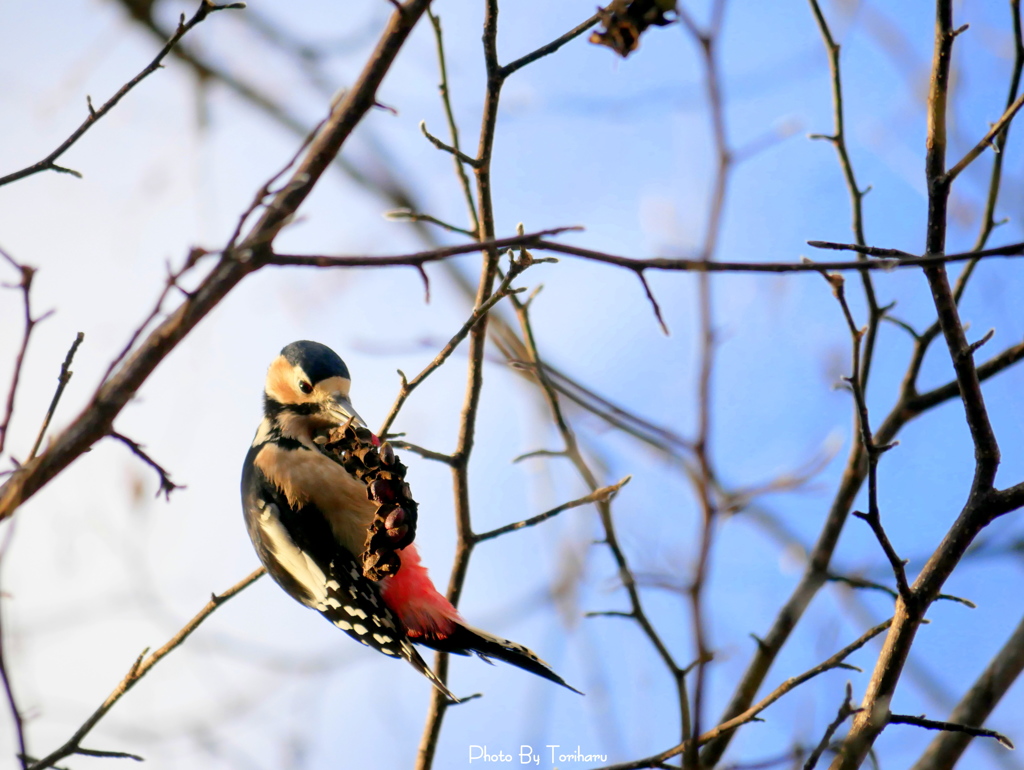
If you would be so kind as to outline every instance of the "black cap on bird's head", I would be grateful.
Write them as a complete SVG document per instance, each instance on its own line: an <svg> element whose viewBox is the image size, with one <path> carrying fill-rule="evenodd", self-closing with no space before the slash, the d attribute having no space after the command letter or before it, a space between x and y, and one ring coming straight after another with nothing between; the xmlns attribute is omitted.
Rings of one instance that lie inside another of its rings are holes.
<svg viewBox="0 0 1024 770"><path fill-rule="evenodd" d="M265 415L284 435L307 440L317 430L344 424L350 420L359 425L365 424L349 402L350 375L346 364L332 349L318 342L303 340L286 345L269 367L265 387Z"/></svg>
<svg viewBox="0 0 1024 770"><path fill-rule="evenodd" d="M345 379L350 379L348 368L340 356L327 346L317 342L305 340L300 340L286 346L279 352L291 365L300 367L307 375L313 384L335 376L339 376Z"/></svg>

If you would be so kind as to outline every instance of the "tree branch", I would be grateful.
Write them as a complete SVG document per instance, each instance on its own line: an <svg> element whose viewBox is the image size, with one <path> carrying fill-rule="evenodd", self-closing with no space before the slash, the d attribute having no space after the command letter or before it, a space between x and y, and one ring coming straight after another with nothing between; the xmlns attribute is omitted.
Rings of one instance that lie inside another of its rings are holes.
<svg viewBox="0 0 1024 770"><path fill-rule="evenodd" d="M80 178L82 174L71 169L56 165L55 161L69 149L97 122L112 110L122 98L143 80L162 66L162 62L180 40L192 29L216 11L245 8L245 3L239 2L217 5L203 0L193 16L186 22L183 13L177 29L154 59L137 75L123 86L106 102L98 109L94 109L91 100L87 98L89 114L83 122L61 145L39 162L13 173L0 177L0 187L43 171L51 170L69 174Z"/></svg>
<svg viewBox="0 0 1024 770"><path fill-rule="evenodd" d="M886 630L893 621L890 619L870 629L855 641L832 656L825 661L797 676L787 680L756 704L737 716L722 722L712 729L699 736L696 743L701 746L720 736L756 719L759 714L786 694L813 678L826 671L841 667L850 668L844 661L849 655ZM658 764L682 753L687 747L687 743L682 743L658 754L635 761L603 767L597 770L637 770L659 766Z"/></svg>
<svg viewBox="0 0 1024 770"><path fill-rule="evenodd" d="M265 570L261 567L219 595L211 595L210 601L166 643L147 657L145 650L133 664L126 675L102 703L63 745L43 758L29 765L28 770L44 770L51 767L60 760L75 754L97 754L81 748L81 742L118 701L161 660L180 645L221 605L253 583L264 574ZM110 756L111 752L103 752L103 756Z"/></svg>
<svg viewBox="0 0 1024 770"><path fill-rule="evenodd" d="M78 332L61 366L58 378L58 385L47 411L35 441L28 456L29 461L35 457L40 447L53 415L63 393L73 374L70 367L77 350L84 340L84 333Z"/></svg>
<svg viewBox="0 0 1024 770"><path fill-rule="evenodd" d="M260 266L260 256L269 254L273 239L313 189L355 127L376 102L377 89L416 22L425 10L430 0L408 0L401 13L394 13L358 80L332 108L330 116L312 141L304 157L287 182L268 204L260 218L238 245L225 251L216 265L170 316L147 336L138 349L125 360L116 373L105 379L83 412L41 455L17 470L0 488L0 520L11 515L14 510L101 438L110 433L113 421L142 384L169 353L240 281Z"/></svg>
<svg viewBox="0 0 1024 770"><path fill-rule="evenodd" d="M626 476L614 485L602 487L589 494L575 500L565 503L535 516L482 533L476 534L473 539L478 543L524 528L531 527L570 509L597 502L603 503L611 500L623 486L631 480L632 476Z"/></svg>

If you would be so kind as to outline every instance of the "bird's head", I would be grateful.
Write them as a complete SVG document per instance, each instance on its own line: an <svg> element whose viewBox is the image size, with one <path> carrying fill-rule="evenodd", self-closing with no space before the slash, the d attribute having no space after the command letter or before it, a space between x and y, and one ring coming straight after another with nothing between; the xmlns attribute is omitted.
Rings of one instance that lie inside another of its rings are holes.
<svg viewBox="0 0 1024 770"><path fill-rule="evenodd" d="M346 364L333 350L320 343L303 340L287 345L269 367L265 384L264 409L267 422L283 436L306 442L310 441L317 431L345 424L351 420L356 425L366 425L349 401L350 377Z"/></svg>

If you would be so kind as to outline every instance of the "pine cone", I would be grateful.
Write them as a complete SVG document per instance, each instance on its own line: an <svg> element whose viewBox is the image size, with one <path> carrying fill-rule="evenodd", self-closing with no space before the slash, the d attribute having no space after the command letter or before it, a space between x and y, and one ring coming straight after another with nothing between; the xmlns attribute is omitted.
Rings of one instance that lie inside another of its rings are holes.
<svg viewBox="0 0 1024 770"><path fill-rule="evenodd" d="M372 433L366 428L349 425L333 429L328 435L316 437L316 441L327 455L343 466L349 473L366 485L368 499L378 504L374 519L369 528L361 557L364 577L376 581L396 573L402 564L397 552L414 541L418 510L418 506L404 480L408 468L399 461L390 444L386 442L377 447Z"/></svg>

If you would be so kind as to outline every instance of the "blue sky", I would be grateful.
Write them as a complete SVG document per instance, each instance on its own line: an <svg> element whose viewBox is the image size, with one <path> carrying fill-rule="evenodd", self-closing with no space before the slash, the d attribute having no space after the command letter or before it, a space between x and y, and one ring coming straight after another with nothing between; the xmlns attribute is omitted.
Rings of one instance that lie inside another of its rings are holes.
<svg viewBox="0 0 1024 770"><path fill-rule="evenodd" d="M259 418L262 373L282 345L303 337L334 346L353 371L353 401L372 426L383 419L398 389L397 369L417 373L462 323L470 310L443 270L431 267L431 303L412 269L333 272L272 268L248 278L164 362L117 421L117 429L140 442L188 488L156 501L154 476L120 445L104 441L21 509L2 573L7 644L35 752L60 744L108 693L143 647L160 645L207 600L256 567L237 502L238 469ZM173 61L134 92L63 159L85 178L43 174L0 190L0 246L40 270L33 295L37 310L57 309L33 337L8 447L16 457L27 453L65 351L79 329L87 334L54 427L73 418L159 292L168 262L179 265L192 245L221 246L256 189L295 152L296 138L216 84L200 89L184 66ZM493 160L497 233L581 224L565 241L626 256L690 255L704 236L713 161L700 58L684 30L654 29L627 61L581 39L509 79L503 97ZM97 728L89 746L141 752L154 768L308 768L411 765L430 689L412 670L361 649L263 580L217 612L189 643L160 664ZM554 744L623 760L662 750L678 740L674 686L634 623L581 614L627 607L592 508L583 508L477 549L461 607L472 623L528 644L588 696L582 699L507 667L457 659L452 689L487 696L448 712L437 767L467 767L470 745L508 751ZM712 455L724 484L758 484L834 452L835 457L801 493L766 497L761 506L807 545L817 535L853 436L850 396L833 386L849 369L849 338L838 306L820 276L716 276L713 292L721 344L714 381ZM730 3L719 48L730 146L767 145L737 165L731 177L717 259L790 262L811 255L808 239L851 241L848 199L832 147L805 136L832 130L830 83L822 43L804 2ZM532 312L542 356L608 397L687 436L695 429L697 355L696 278L666 273L648 275L672 334L663 336L633 274L564 258L525 273L523 286L543 285ZM849 148L864 200L866 235L871 244L921 251L925 220L923 102L933 22L923 3L825 3L842 54ZM155 43L108 1L65 0L1 6L0 174L35 161L59 143L85 115L85 94L100 102L151 59ZM472 470L474 523L481 531L534 514L584 493L570 467L556 460L510 463L516 455L558 443L538 396L495 355L488 367ZM769 537L753 515L738 514L718 526L707 607L713 649L705 725L720 712L753 650L800 575L800 560ZM698 508L679 467L583 414L572 416L606 484L633 475L613 506L624 548L636 571L684 582L697 548ZM1002 557L965 562L946 587L980 606L937 604L911 658L954 697L937 703L907 673L892 710L941 718L1021 618L1020 560ZM973 457L960 405L953 401L908 426L880 466L882 516L896 549L918 569L957 514L969 488ZM345 152L365 165L377 145L432 215L465 224L465 207L449 160L419 134L419 121L444 136L432 35L425 23L414 33L379 96L398 113L372 112ZM957 22L972 25L956 42L950 159L960 157L1002 112L1012 56L1008 6L974 2L957 6ZM409 225L382 218L387 205L338 174L326 176L277 245L290 253L390 254L423 248ZM850 659L869 673L831 672L780 701L734 740L730 759L756 760L817 739L834 714L847 679L861 695L879 647L871 644ZM252 78L310 125L324 114L328 98L241 20L225 13L208 20L188 39L222 66ZM305 40L344 43L323 69L334 89L352 81L371 47L389 4L256 1L250 9ZM761 691L831 655L891 611L886 597L821 590ZM436 2L445 26L452 98L466 148L475 147L484 87L478 3ZM1022 271L1014 260L981 265L961 305L971 340L997 329L982 358L1021 340ZM415 443L443 451L454 447L466 372L460 352L410 399L395 426ZM423 513L417 540L437 583L445 585L455 543L449 472L410 455L410 481ZM521 0L501 8L499 52L506 62L563 33L593 12L593 2ZM1024 478L1022 373L1010 370L984 386L1003 451L1001 485ZM956 182L948 249L969 249L977 231L992 156L987 152ZM904 330L883 326L868 400L876 425L891 406L911 347ZM905 270L877 276L879 299L919 329L934 316L923 275ZM680 594L645 589L646 609L680 663L694 656L688 607ZM854 520L845 528L835 567L892 581L868 527ZM1020 240L1021 162L1011 133L994 245ZM897 725L878 740L888 766L909 766L932 736ZM0 294L0 382L6 382L21 326L16 293ZM1016 688L989 723L1019 739L1020 688ZM921 375L926 387L950 380L949 356L936 344ZM991 749L975 746L963 766L1007 767ZM1022 529L1012 516L991 526L993 538L1014 539ZM171 20L193 4L167 0L159 16ZM388 708L366 708L365 692L389 693ZM576 585L557 610L551 586ZM862 322L865 306L850 280L851 305ZM0 755L11 756L11 730L2 729ZM472 276L477 257L457 261Z"/></svg>

